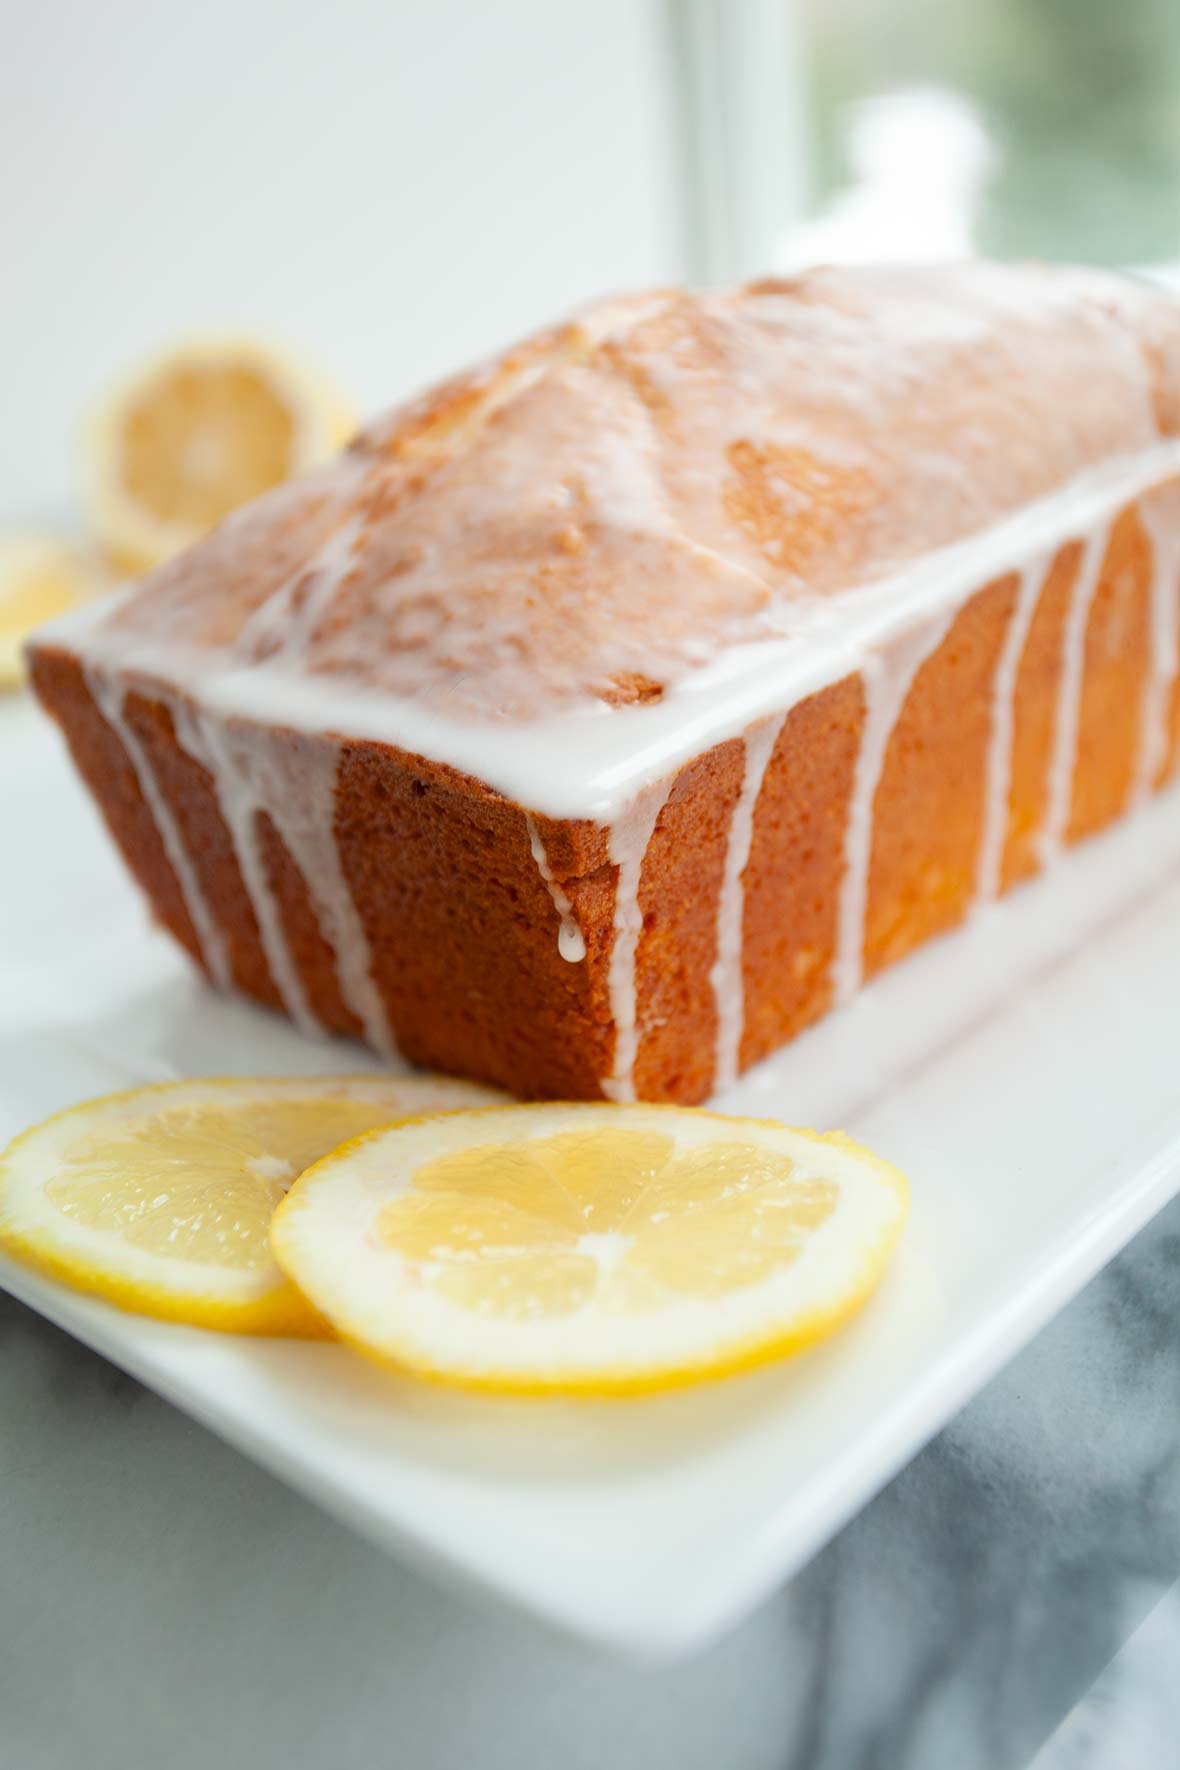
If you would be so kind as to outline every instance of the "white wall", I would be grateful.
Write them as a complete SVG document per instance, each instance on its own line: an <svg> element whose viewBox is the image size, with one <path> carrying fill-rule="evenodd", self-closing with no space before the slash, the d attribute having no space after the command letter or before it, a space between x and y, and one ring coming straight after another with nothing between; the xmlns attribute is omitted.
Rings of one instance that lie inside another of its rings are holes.
<svg viewBox="0 0 1180 1770"><path fill-rule="evenodd" d="M81 412L104 383L158 342L192 327L238 324L262 328L313 352L369 410L598 292L681 275L682 244L662 5L656 0L332 0L201 0L191 5L171 0L1 0L9 15L0 62L0 384L4 388L0 521L66 509L73 479L71 453Z"/></svg>

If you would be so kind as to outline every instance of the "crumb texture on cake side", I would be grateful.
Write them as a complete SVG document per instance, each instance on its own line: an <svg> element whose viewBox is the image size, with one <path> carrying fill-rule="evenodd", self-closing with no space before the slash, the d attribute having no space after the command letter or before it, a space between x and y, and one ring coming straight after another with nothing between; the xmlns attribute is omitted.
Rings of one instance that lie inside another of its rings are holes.
<svg viewBox="0 0 1180 1770"><path fill-rule="evenodd" d="M258 501L99 613L57 625L32 648L32 678L157 916L216 984L419 1062L491 1080L524 1095L702 1100L904 954L1122 813L1174 773L1180 733L1180 304L1166 294L1102 273L965 264L941 268L822 271L703 298L670 291L607 302L377 422L337 462Z"/></svg>

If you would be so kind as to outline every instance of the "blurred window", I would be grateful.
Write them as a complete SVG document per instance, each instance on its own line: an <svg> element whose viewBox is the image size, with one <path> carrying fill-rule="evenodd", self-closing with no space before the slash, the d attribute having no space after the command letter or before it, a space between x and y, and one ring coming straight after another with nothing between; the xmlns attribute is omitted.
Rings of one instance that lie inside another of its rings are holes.
<svg viewBox="0 0 1180 1770"><path fill-rule="evenodd" d="M1162 265L1180 258L1180 3L1176 0L796 0L800 98L807 119L808 217L786 231L780 256L797 261L819 257L944 256L965 251L1130 265Z"/></svg>

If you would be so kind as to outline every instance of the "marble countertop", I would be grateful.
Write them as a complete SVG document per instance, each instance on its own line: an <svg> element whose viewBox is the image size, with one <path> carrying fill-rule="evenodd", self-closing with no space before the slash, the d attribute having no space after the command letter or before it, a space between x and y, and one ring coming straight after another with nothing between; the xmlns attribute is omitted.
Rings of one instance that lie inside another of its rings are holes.
<svg viewBox="0 0 1180 1770"><path fill-rule="evenodd" d="M878 1770L1055 1770L1109 1770L1166 1760L1143 1742L1174 1737L1180 1706L1173 1673L1180 1626L1180 1372L1180 1199L1163 1212L804 1572L725 1641L680 1665L626 1664L445 1592L369 1547L166 1404L13 1301L0 1296L0 1758L4 1770L206 1770L210 1764L308 1770L509 1770Z"/></svg>
<svg viewBox="0 0 1180 1770"><path fill-rule="evenodd" d="M1031 1770L1130 1770L1169 1763L1175 1755L1175 1742L1180 1733L1180 1690L1175 1671L1180 1661L1180 1584L1167 1592L1037 1755Z"/></svg>

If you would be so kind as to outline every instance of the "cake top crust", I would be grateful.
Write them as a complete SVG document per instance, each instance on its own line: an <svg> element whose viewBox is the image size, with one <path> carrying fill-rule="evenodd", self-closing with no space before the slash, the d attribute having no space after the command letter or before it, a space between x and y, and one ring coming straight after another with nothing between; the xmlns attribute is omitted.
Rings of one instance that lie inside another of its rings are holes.
<svg viewBox="0 0 1180 1770"><path fill-rule="evenodd" d="M333 463L254 502L180 557L149 574L102 622L105 645L176 647L222 669L272 671L423 703L450 717L517 721L570 708L648 703L730 647L766 639L791 640L857 606L869 586L975 534L1106 463L1147 450L1180 432L1180 303L1161 290L1113 275L1063 268L967 263L949 266L824 269L705 296L666 290L603 302L377 420Z"/></svg>

